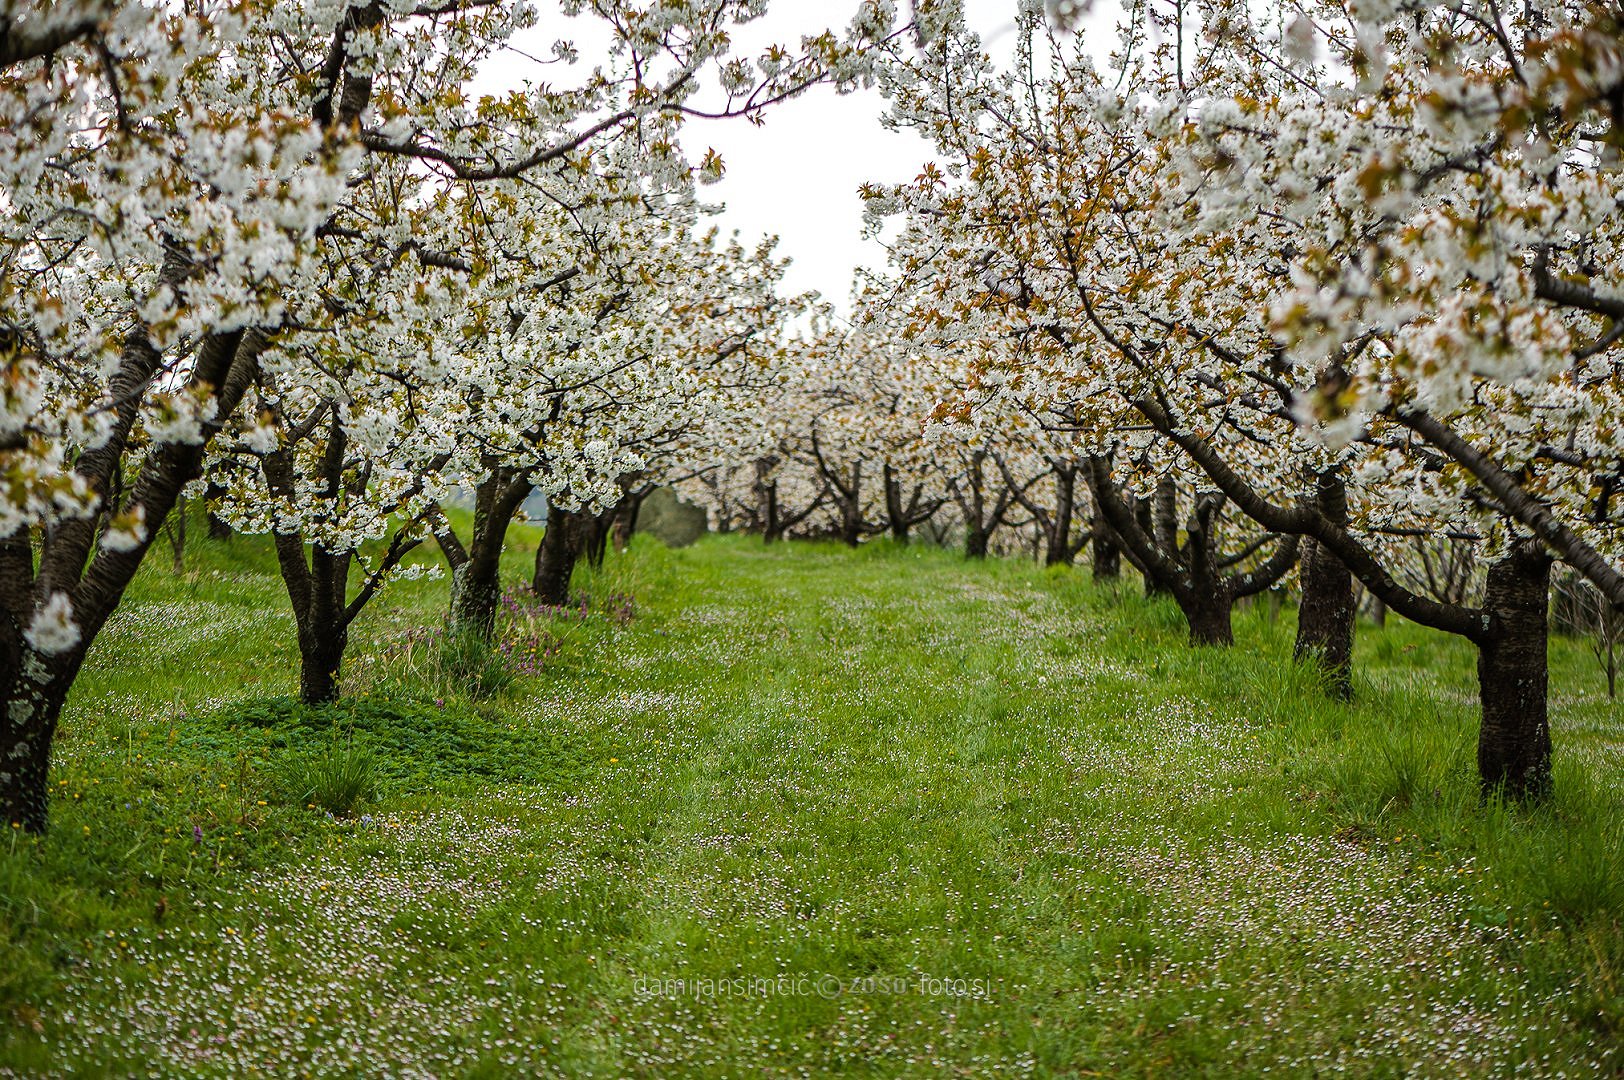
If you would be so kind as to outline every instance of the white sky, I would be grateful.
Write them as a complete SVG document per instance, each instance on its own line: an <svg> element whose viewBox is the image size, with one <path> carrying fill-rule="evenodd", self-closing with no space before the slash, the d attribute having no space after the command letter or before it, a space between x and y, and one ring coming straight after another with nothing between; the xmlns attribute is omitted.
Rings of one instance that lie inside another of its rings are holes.
<svg viewBox="0 0 1624 1080"><path fill-rule="evenodd" d="M791 101L768 109L761 127L743 120L689 121L683 136L691 160L697 161L707 146L715 149L725 161L724 180L700 191L706 203L726 206L716 223L726 232L737 230L748 247L765 235L780 236L779 255L793 259L784 288L790 292L817 290L840 311L847 311L855 267L883 268L887 257L882 244L862 239L860 184L900 182L914 178L931 155L929 145L910 132L887 132L878 121L886 103L876 89L841 95L821 85ZM857 8L857 0L773 0L769 13L734 38L738 55L755 56L774 40L793 48L803 36L832 28L841 34ZM963 0L971 24L997 59L1013 54L1018 0ZM590 19L565 20L543 17L542 24L514 43L536 57L548 56L554 39L570 38L580 50L583 70L593 65ZM534 65L510 54L483 72L491 88L540 75Z"/></svg>
<svg viewBox="0 0 1624 1080"><path fill-rule="evenodd" d="M885 104L877 89L838 96L831 87L821 86L768 112L763 127L739 121L694 124L688 136L696 148L709 145L722 155L727 171L721 182L701 192L708 201L725 203L722 228L738 230L747 242L767 233L780 236L779 253L794 259L785 284L786 291L817 290L840 310L846 311L855 266L884 267L887 254L879 242L862 240L862 201L856 192L864 182L897 183L915 177L932 155L930 146L910 132L887 132L878 121ZM855 0L779 0L758 26L763 39L793 40L831 24L842 28L856 9ZM1014 16L1019 0L966 0L967 16L995 54L1014 45Z"/></svg>

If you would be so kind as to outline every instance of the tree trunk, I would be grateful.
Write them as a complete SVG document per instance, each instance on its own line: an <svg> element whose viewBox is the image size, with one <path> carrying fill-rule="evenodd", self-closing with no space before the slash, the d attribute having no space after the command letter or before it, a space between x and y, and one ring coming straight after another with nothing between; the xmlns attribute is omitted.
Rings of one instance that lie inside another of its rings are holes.
<svg viewBox="0 0 1624 1080"><path fill-rule="evenodd" d="M569 586L580 551L578 527L580 523L576 514L549 506L546 530L538 550L532 586L533 592L543 603L555 606L563 606L569 602Z"/></svg>
<svg viewBox="0 0 1624 1080"><path fill-rule="evenodd" d="M642 503L647 495L627 495L616 508L613 520L612 537L616 550L622 552L628 549L632 537L635 533Z"/></svg>
<svg viewBox="0 0 1624 1080"><path fill-rule="evenodd" d="M854 548L858 546L861 540L863 525L860 496L854 495L843 495L841 501L841 526L840 537L843 543Z"/></svg>
<svg viewBox="0 0 1624 1080"><path fill-rule="evenodd" d="M1485 605L1495 622L1494 632L1480 644L1478 665L1482 716L1478 748L1479 774L1485 796L1497 794L1518 802L1540 801L1549 795L1552 782L1547 696L1547 613L1551 559L1535 542L1524 542L1488 569Z"/></svg>
<svg viewBox="0 0 1624 1080"><path fill-rule="evenodd" d="M529 489L524 482L497 472L482 482L476 492L473 538L467 549L467 561L454 570L451 591L451 623L455 632L471 633L488 640L494 635L495 617L500 600L500 563L507 529Z"/></svg>
<svg viewBox="0 0 1624 1080"><path fill-rule="evenodd" d="M777 484L775 480L760 480L757 485L758 499L758 516L761 526L764 543L771 544L780 541L783 537L785 528L779 506Z"/></svg>
<svg viewBox="0 0 1624 1080"><path fill-rule="evenodd" d="M1314 658L1329 678L1334 695L1345 700L1352 696L1352 656L1357 612L1352 575L1336 556L1311 539L1306 539L1299 570L1302 593L1294 655L1299 662ZM1316 496L1321 512L1337 526L1347 526L1346 484L1336 470L1327 470L1318 476Z"/></svg>
<svg viewBox="0 0 1624 1080"><path fill-rule="evenodd" d="M488 640L494 635L495 615L500 599L500 579L471 560L457 569L452 576L450 621L455 632L473 634Z"/></svg>
<svg viewBox="0 0 1624 1080"><path fill-rule="evenodd" d="M339 695L339 674L347 646L347 628L329 623L300 629L299 644L301 657L300 690L301 700L307 704L325 704L336 700Z"/></svg>
<svg viewBox="0 0 1624 1080"><path fill-rule="evenodd" d="M1214 584L1204 588L1180 589L1173 594L1186 618L1189 628L1189 643L1193 646L1210 646L1225 647L1233 645L1232 612L1234 598L1226 587Z"/></svg>
<svg viewBox="0 0 1624 1080"><path fill-rule="evenodd" d="M1101 516L1095 515L1091 552L1092 576L1095 582L1116 581L1121 577L1121 550Z"/></svg>
<svg viewBox="0 0 1624 1080"><path fill-rule="evenodd" d="M11 653L20 660L4 676L6 690L0 704L5 722L0 722L0 820L34 834L44 834L48 824L49 788L48 777L53 736L70 685L83 657L83 645L68 654L48 659L22 644Z"/></svg>
<svg viewBox="0 0 1624 1080"><path fill-rule="evenodd" d="M1351 697L1351 679L1355 613L1352 575L1336 557L1312 540L1307 540L1300 568L1302 594L1294 653L1296 660L1317 662L1329 679L1334 696L1345 699Z"/></svg>
<svg viewBox="0 0 1624 1080"><path fill-rule="evenodd" d="M1071 537L1075 506L1076 468L1056 468L1056 503L1051 525L1046 538L1045 566L1068 565L1073 561L1074 553L1071 543Z"/></svg>
<svg viewBox="0 0 1624 1080"><path fill-rule="evenodd" d="M902 485L888 461L883 466L883 482L890 533L893 539L900 544L906 545L909 541L910 524L909 517L902 495Z"/></svg>
<svg viewBox="0 0 1624 1080"><path fill-rule="evenodd" d="M595 515L582 511L576 518L577 551L579 556L584 556L593 569L601 569L604 563L608 541L611 521L611 515Z"/></svg>
<svg viewBox="0 0 1624 1080"><path fill-rule="evenodd" d="M973 526L967 526L965 546L966 557L972 559L983 559L987 556L989 547L989 534L985 529Z"/></svg>
<svg viewBox="0 0 1624 1080"><path fill-rule="evenodd" d="M1151 501L1142 499L1137 501L1135 508L1135 515L1141 530L1155 542L1158 536L1157 523ZM1168 589L1164 583L1158 580L1146 570L1143 574L1144 582L1144 593L1147 598L1168 595Z"/></svg>

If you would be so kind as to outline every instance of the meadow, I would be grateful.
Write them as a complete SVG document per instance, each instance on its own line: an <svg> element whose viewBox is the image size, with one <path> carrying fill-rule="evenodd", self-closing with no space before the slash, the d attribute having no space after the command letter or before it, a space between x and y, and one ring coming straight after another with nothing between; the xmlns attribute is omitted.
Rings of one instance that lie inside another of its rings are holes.
<svg viewBox="0 0 1624 1080"><path fill-rule="evenodd" d="M511 594L495 655L466 656L436 631L446 606L444 581L401 583L363 617L338 706L296 706L297 654L284 591L264 542L193 540L178 574L157 549L92 651L56 741L52 831L0 839L0 1070L4 1075L1189 1076L1598 1076L1624 1071L1624 721L1583 643L1552 640L1557 789L1549 806L1525 811L1480 803L1474 764L1476 687L1470 646L1401 622L1360 627L1354 703L1327 699L1310 671L1289 663L1294 613L1257 604L1238 614L1233 650L1190 650L1177 609L1075 571L876 542L859 549L719 536L673 552L642 536L598 571L577 574L578 607L542 610ZM537 534L515 525L506 572L523 580Z"/></svg>

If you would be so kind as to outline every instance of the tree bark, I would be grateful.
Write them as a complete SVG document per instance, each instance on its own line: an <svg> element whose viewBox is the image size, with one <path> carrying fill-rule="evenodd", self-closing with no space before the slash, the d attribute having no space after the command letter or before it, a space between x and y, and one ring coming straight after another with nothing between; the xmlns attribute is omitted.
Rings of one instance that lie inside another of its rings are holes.
<svg viewBox="0 0 1624 1080"><path fill-rule="evenodd" d="M1480 642L1478 666L1482 712L1478 749L1478 766L1484 796L1499 795L1516 802L1538 802L1551 794L1551 742L1548 719L1547 614L1551 559L1538 542L1524 542L1488 569L1485 606L1494 620L1495 632Z"/></svg>
<svg viewBox="0 0 1624 1080"><path fill-rule="evenodd" d="M538 550L532 590L543 603L555 606L562 606L568 603L570 582L580 553L579 522L577 515L549 505L546 530Z"/></svg>
<svg viewBox="0 0 1624 1080"><path fill-rule="evenodd" d="M300 697L305 704L327 704L339 698L339 676L347 645L348 631L347 626L331 623L315 623L307 630L301 628L299 639L301 662Z"/></svg>
<svg viewBox="0 0 1624 1080"><path fill-rule="evenodd" d="M0 820L34 834L43 834L48 827L50 758L54 735L68 690L83 659L85 644L53 657L41 655L22 642L19 633L14 646L6 651L11 661L0 674L5 688L0 702L0 784Z"/></svg>
<svg viewBox="0 0 1624 1080"><path fill-rule="evenodd" d="M604 563L612 520L612 514L593 515L583 510L575 518L578 555L586 558L590 566L596 569L601 569Z"/></svg>
<svg viewBox="0 0 1624 1080"><path fill-rule="evenodd" d="M1051 525L1046 536L1045 565L1069 565L1076 554L1071 542L1075 503L1076 467L1055 469L1056 487L1056 503Z"/></svg>
<svg viewBox="0 0 1624 1080"><path fill-rule="evenodd" d="M482 482L476 492L474 528L472 540L467 549L467 561L454 569L451 593L451 623L455 631L474 634L486 640L494 636L495 616L500 599L500 561L507 529L529 489L528 484L499 470Z"/></svg>
<svg viewBox="0 0 1624 1080"><path fill-rule="evenodd" d="M1353 575L1335 555L1310 538L1305 543L1300 570L1302 594L1294 653L1296 660L1317 662L1328 678L1334 695L1345 700L1352 696L1352 659L1357 609L1354 597ZM1334 470L1328 470L1319 476L1316 496L1322 513L1341 528L1347 525L1346 484Z"/></svg>
<svg viewBox="0 0 1624 1080"><path fill-rule="evenodd" d="M990 538L988 532L984 529L973 526L967 526L966 532L965 551L966 557L972 559L985 559L988 553Z"/></svg>
<svg viewBox="0 0 1624 1080"><path fill-rule="evenodd" d="M1151 500L1138 499L1135 504L1135 518L1141 530L1154 544L1158 535L1156 517ZM1168 595L1168 588L1156 575L1141 567L1144 580L1144 595L1148 598Z"/></svg>
<svg viewBox="0 0 1624 1080"><path fill-rule="evenodd" d="M901 483L896 476L892 465L887 460L882 467L883 484L889 528L893 540L900 544L905 545L909 542L910 518L904 503Z"/></svg>
<svg viewBox="0 0 1624 1080"><path fill-rule="evenodd" d="M1302 593L1294 652L1296 660L1317 663L1329 680L1331 689L1336 698L1349 699L1352 693L1351 677L1355 611L1352 575L1338 559L1316 542L1308 539L1300 569Z"/></svg>
<svg viewBox="0 0 1624 1080"><path fill-rule="evenodd" d="M629 547L632 537L635 533L642 503L648 495L644 494L629 494L623 498L614 511L612 534L612 539L617 551L625 551Z"/></svg>
<svg viewBox="0 0 1624 1080"><path fill-rule="evenodd" d="M1220 582L1209 582L1207 588L1174 590L1174 597L1186 618L1189 628L1189 644L1198 647L1227 647L1234 644L1232 613L1234 598Z"/></svg>
<svg viewBox="0 0 1624 1080"><path fill-rule="evenodd" d="M859 485L855 480L850 493L842 492L840 503L841 516L840 539L847 546L855 548L860 544L863 531L863 519Z"/></svg>
<svg viewBox="0 0 1624 1080"><path fill-rule="evenodd" d="M1102 518L1096 516L1091 547L1092 575L1095 582L1118 581L1121 575L1121 550L1114 537Z"/></svg>

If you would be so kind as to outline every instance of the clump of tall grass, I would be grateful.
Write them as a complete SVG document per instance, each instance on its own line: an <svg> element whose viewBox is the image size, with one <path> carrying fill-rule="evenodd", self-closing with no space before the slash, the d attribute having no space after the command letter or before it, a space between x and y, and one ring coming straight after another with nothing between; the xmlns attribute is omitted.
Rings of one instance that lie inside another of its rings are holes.
<svg viewBox="0 0 1624 1080"><path fill-rule="evenodd" d="M372 752L348 736L341 739L336 737L326 746L309 754L295 753L284 759L280 770L283 789L289 800L298 805L320 809L336 816L347 816L372 799L376 792L376 758Z"/></svg>
<svg viewBox="0 0 1624 1080"><path fill-rule="evenodd" d="M377 654L365 658L355 665L350 681L353 686L425 692L438 699L458 696L480 701L496 697L510 688L519 674L507 650L475 633L442 626L413 629Z"/></svg>

